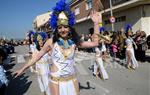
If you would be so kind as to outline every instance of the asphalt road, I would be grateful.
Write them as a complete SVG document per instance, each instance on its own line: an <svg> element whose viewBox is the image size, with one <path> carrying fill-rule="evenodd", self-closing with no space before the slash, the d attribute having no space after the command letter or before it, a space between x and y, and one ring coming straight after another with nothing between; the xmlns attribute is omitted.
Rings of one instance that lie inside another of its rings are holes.
<svg viewBox="0 0 150 95"><path fill-rule="evenodd" d="M150 95L150 91L149 93L150 87L150 60L149 62L150 57L149 56L147 57L147 61L143 63L139 62L139 68L135 70L130 70L126 69L123 65L117 64L120 62L112 62L110 58L105 63L105 67L108 73L109 77L109 79L104 81L99 78L97 78L92 75L92 70L88 68L93 64L94 60L94 54L85 53L81 52L77 52L75 57L76 63L76 67L78 74L78 78L80 86L80 91L81 95ZM26 46L19 46L15 48L16 51L17 52L9 56L11 56L11 60L6 67L9 81L9 84L6 91L6 95L42 95L38 86L37 80L36 78L36 74L31 73L29 69L24 72L24 74L17 78L14 78L12 74L15 70L19 68L29 60L28 47ZM124 60L120 61L124 63Z"/></svg>

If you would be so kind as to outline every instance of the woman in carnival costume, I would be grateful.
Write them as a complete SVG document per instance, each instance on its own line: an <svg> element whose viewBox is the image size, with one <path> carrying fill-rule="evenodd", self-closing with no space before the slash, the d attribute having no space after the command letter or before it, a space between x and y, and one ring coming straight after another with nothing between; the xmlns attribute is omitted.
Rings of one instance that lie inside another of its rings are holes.
<svg viewBox="0 0 150 95"><path fill-rule="evenodd" d="M37 73L37 78L41 92L43 92L44 95L50 95L49 82L49 78L50 72L49 68L51 64L49 63L50 61L50 57L48 53L46 53L40 60L36 62L35 71L33 72ZM35 55L40 51L46 41L48 36L47 35L45 32L40 32L35 34L35 39L36 47L34 51L33 52L33 58L34 56Z"/></svg>
<svg viewBox="0 0 150 95"><path fill-rule="evenodd" d="M35 38L34 40L35 34L35 32L30 30L28 35L26 36L28 36L29 44L29 53L32 54L36 46L35 43Z"/></svg>
<svg viewBox="0 0 150 95"><path fill-rule="evenodd" d="M95 55L96 59L94 65L94 70L93 75L97 77L99 77L100 74L100 78L104 80L106 80L110 77L108 77L108 73L107 73L105 68L104 65L102 55L103 57L102 51L103 53L102 49L103 47L104 46L100 45L96 47L95 48L95 53L96 51ZM92 36L94 36L93 39L94 37L93 41L97 41L101 40L102 43L104 39L99 39L99 37L95 35ZM102 26L100 29L100 33L103 28Z"/></svg>
<svg viewBox="0 0 150 95"><path fill-rule="evenodd" d="M34 52L36 48L35 39L35 35L36 33L35 32L30 30L28 35L29 45L29 54L31 54L31 56ZM30 69L31 72L34 72L34 66L31 66Z"/></svg>
<svg viewBox="0 0 150 95"><path fill-rule="evenodd" d="M76 77L76 72L74 66L75 48L77 47L84 48L88 48L95 47L99 45L99 43L98 41L94 42L86 42L80 41L80 39L76 32L75 31L72 26L73 26L75 21L74 19L74 15L70 10L69 5L65 3L65 0L60 0L56 5L51 16L50 23L50 24L54 31L54 34L52 38L48 39L44 45L44 47L35 55L32 58L29 62L30 63L26 64L20 69L16 71L16 77L20 75L23 71L34 64L45 54L50 51L51 51L51 56L52 64L50 67L50 73L51 71L50 80L50 91L52 95L79 95L79 90L78 81ZM94 33L99 34L99 23L103 22L102 21L101 14L97 12L93 11L92 10L91 15L92 20L94 23Z"/></svg>
<svg viewBox="0 0 150 95"><path fill-rule="evenodd" d="M127 37L125 41L126 43L126 53L127 67L129 69L136 69L138 67L138 63L136 59L134 54L134 50L133 45L134 45L136 49L137 47L135 43L131 37L132 35L132 29L130 25L127 25L126 30L126 35Z"/></svg>

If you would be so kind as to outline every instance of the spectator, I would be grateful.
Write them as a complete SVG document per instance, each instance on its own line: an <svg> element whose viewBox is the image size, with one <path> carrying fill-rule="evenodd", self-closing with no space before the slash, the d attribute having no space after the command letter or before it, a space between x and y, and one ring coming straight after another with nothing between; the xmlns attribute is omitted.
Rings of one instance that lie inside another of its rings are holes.
<svg viewBox="0 0 150 95"><path fill-rule="evenodd" d="M2 63L0 63L0 95L5 95L5 91L8 84L8 81L5 73L6 71L4 69L2 65Z"/></svg>

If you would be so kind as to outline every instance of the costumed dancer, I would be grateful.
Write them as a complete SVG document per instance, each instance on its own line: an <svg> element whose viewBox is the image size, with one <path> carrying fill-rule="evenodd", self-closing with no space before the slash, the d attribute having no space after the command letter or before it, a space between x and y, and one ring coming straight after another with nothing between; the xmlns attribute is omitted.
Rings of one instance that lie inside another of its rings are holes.
<svg viewBox="0 0 150 95"><path fill-rule="evenodd" d="M134 45L136 49L137 47L135 43L131 37L132 35L132 29L130 25L127 25L126 30L126 35L127 37L125 43L126 41L126 54L127 68L130 69L136 69L138 67L138 63L136 59L134 54L134 50L133 45Z"/></svg>
<svg viewBox="0 0 150 95"><path fill-rule="evenodd" d="M51 27L55 30L54 33L53 38L49 38L44 45L44 47L35 55L34 55L29 63L24 65L22 68L16 71L16 77L22 74L23 71L34 64L45 54L50 51L51 51L51 54L52 64L50 67L50 73L51 71L50 80L50 91L52 95L79 95L79 90L78 81L76 77L76 73L74 65L75 49L77 47L84 48L88 48L95 47L99 45L99 43L98 41L94 42L80 41L80 39L79 37L72 26L73 26L75 21L74 16L70 9L69 4L66 3L65 0L60 0L56 5L51 16L50 23ZM99 34L99 22L102 22L101 14L95 11L92 11L90 17L91 15L92 20L94 23L94 33Z"/></svg>
<svg viewBox="0 0 150 95"><path fill-rule="evenodd" d="M102 57L104 61L106 61L108 50L109 50L108 47L110 43L110 38L108 32L109 31L105 31L105 28L101 26L100 29L101 38L104 38L102 39L101 40L101 46L102 44L101 50L103 54L103 57ZM106 46L107 44L107 48ZM100 25L101 25L101 24L100 23Z"/></svg>
<svg viewBox="0 0 150 95"><path fill-rule="evenodd" d="M101 79L103 79L103 80L107 80L109 77L108 77L108 73L106 71L105 67L104 67L103 59L102 59L102 53L103 51L102 51L102 45L99 45L98 47L95 47L95 51L96 53L95 53L95 58L96 58L95 63L94 63L94 72L93 72L93 75L95 75L96 77L99 77L99 74ZM102 40L101 38L99 38L99 36L96 35L93 35L94 36L94 39L93 39L94 41L99 41L99 40ZM102 27L103 28L103 27ZM101 30L101 29L100 30ZM103 39L104 40L104 39Z"/></svg>
<svg viewBox="0 0 150 95"><path fill-rule="evenodd" d="M46 53L37 63L36 61L35 70L36 74L37 72L37 77L39 85L41 92L45 95L52 95L50 94L49 85L49 78L50 72L49 68L51 64L50 63L49 59L50 57L48 53ZM33 54L33 58L34 56L34 55L40 51L46 41L48 36L47 35L45 32L38 32L40 33L36 33L36 38L35 36L36 40L36 48Z"/></svg>
<svg viewBox="0 0 150 95"><path fill-rule="evenodd" d="M35 52L36 48L35 39L35 35L36 33L30 30L28 35L29 41L29 54L31 54L31 55ZM31 66L30 69L31 72L34 72L35 70L34 66Z"/></svg>

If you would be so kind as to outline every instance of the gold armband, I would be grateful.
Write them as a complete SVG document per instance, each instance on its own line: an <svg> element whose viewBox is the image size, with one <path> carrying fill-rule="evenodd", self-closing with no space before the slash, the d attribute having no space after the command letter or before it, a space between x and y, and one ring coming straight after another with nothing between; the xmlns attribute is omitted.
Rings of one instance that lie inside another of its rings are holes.
<svg viewBox="0 0 150 95"><path fill-rule="evenodd" d="M99 27L102 27L102 22L100 22L99 25Z"/></svg>

